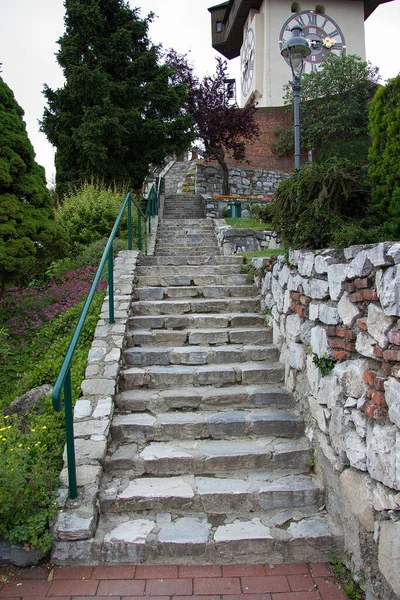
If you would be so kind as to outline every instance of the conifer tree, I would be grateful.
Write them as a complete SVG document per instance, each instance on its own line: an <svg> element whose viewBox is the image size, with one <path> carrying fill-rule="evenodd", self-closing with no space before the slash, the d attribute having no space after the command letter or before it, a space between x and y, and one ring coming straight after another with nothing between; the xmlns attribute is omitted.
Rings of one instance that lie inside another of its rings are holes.
<svg viewBox="0 0 400 600"><path fill-rule="evenodd" d="M39 271L45 262L57 254L61 247L60 235L54 220L51 197L46 185L44 169L35 162L35 153L27 135L26 128L23 118L24 112L15 99L13 93L0 76L0 295L4 292L6 283L16 281Z"/></svg>
<svg viewBox="0 0 400 600"><path fill-rule="evenodd" d="M170 66L161 63L161 51L148 40L148 27L153 15L140 19L137 9L131 9L124 0L65 0L65 32L59 40L58 62L62 68L66 81L63 88L54 90L45 85L44 93L48 103L43 116L42 129L56 149L56 178L57 192L62 195L71 188L93 178L103 181L107 184L122 182L136 188L141 186L150 164L159 164L167 156L175 152L180 153L189 147L192 140L191 118L182 108L186 93L185 87L172 83Z"/></svg>

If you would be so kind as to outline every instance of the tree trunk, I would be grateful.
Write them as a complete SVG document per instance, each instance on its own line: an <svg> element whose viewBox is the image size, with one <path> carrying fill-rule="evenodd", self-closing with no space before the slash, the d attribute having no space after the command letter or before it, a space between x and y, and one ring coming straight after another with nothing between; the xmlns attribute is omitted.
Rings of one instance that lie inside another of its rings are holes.
<svg viewBox="0 0 400 600"><path fill-rule="evenodd" d="M223 179L222 180L222 195L230 195L229 176L229 169L225 161L225 154L223 150L219 148L209 147L208 146L207 151L215 157L221 167Z"/></svg>

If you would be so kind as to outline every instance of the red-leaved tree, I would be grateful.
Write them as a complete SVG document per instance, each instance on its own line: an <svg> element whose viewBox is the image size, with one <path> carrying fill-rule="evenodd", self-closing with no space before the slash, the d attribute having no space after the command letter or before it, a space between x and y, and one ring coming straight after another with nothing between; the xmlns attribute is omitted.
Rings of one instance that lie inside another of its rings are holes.
<svg viewBox="0 0 400 600"><path fill-rule="evenodd" d="M230 101L227 83L227 62L217 57L216 73L211 76L206 76L200 81L193 71L192 66L188 63L186 55L180 55L171 49L167 55L167 61L174 70L176 82L185 84L187 88L187 112L192 115L197 138L203 143L205 155L212 156L218 161L223 173L222 194L229 195L229 170L225 159L227 154L237 161L242 161L246 159L246 142L258 138L259 134L259 128L254 118L256 110L254 101L249 102L244 108L239 108L237 104Z"/></svg>

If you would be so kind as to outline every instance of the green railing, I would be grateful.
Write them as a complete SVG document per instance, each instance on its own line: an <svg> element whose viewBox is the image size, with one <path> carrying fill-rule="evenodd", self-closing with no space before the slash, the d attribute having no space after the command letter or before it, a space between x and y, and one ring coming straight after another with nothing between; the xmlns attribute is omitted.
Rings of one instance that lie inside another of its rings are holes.
<svg viewBox="0 0 400 600"><path fill-rule="evenodd" d="M144 220L144 237L151 233L151 217L158 215L161 188L162 184L160 177L157 184L152 184L147 197L147 205L144 214L129 192L126 196L114 225L78 321L74 331L53 389L52 397L53 407L56 411L60 411L64 408L65 416L67 457L69 490L70 499L77 498L77 489L75 455L73 421L73 409L71 375L71 363L95 293L106 263L108 263L109 322L114 324L114 293L113 270L113 243L122 220L125 210L127 210L128 234L128 249L131 250L133 245L132 228L132 203L137 208L137 248L142 251L146 246L146 239L143 241L142 226L142 220ZM60 399L64 389L64 405Z"/></svg>

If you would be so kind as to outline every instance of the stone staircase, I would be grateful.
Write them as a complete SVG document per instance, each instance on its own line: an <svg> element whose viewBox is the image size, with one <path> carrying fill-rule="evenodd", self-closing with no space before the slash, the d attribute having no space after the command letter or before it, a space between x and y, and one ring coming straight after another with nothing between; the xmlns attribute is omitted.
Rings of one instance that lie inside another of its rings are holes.
<svg viewBox="0 0 400 600"><path fill-rule="evenodd" d="M212 221L207 219L167 219L165 213L157 234L156 255L141 257L134 301L132 305L125 354L111 430L112 439L105 462L100 494L100 517L94 544L96 561L107 564L139 563L156 564L187 564L318 561L326 560L330 552L341 551L341 534L323 508L323 491L316 476L310 473L310 451L302 420L293 407L291 396L282 385L284 370L259 310L257 289L240 270L241 258L221 256L215 240ZM171 200L166 198L167 215Z"/></svg>
<svg viewBox="0 0 400 600"><path fill-rule="evenodd" d="M195 219L203 219L205 216L205 205L201 196L195 196L195 177L196 161L190 162L176 162L171 168L165 181L165 199L163 213L163 218L168 220ZM188 239L188 245L192 241Z"/></svg>

